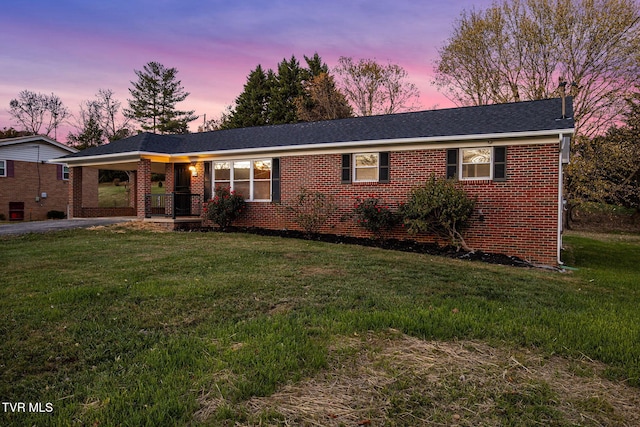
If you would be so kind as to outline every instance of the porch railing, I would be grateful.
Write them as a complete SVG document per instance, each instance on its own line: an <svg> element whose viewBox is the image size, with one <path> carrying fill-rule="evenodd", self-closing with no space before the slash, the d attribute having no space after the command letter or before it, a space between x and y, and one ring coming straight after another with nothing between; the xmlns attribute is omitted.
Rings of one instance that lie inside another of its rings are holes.
<svg viewBox="0 0 640 427"><path fill-rule="evenodd" d="M154 217L165 217L172 218L190 216L199 216L202 214L203 200L203 196L199 194L183 193L167 193L163 194L145 194L145 217L149 218Z"/></svg>

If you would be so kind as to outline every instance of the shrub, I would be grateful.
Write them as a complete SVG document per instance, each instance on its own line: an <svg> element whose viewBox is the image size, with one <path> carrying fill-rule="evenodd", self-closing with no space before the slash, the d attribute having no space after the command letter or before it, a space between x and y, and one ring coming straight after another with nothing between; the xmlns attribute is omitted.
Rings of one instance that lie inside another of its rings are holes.
<svg viewBox="0 0 640 427"><path fill-rule="evenodd" d="M368 198L363 199L357 198L354 208L354 212L357 224L375 235L379 239L383 238L384 233L390 230L400 222L400 218L398 214L390 209L388 205L384 204L380 199L370 195Z"/></svg>
<svg viewBox="0 0 640 427"><path fill-rule="evenodd" d="M305 232L309 236L320 231L321 228L336 211L337 207L332 197L319 192L311 192L302 187L300 192L289 206L287 206L287 210L291 211L294 216L294 220Z"/></svg>
<svg viewBox="0 0 640 427"><path fill-rule="evenodd" d="M431 233L448 241L459 249L472 250L467 245L462 235L462 230L467 227L477 200L468 197L464 190L454 181L436 177L432 175L425 185L413 189L410 194L408 202L402 208L403 222L410 234L425 232Z"/></svg>
<svg viewBox="0 0 640 427"><path fill-rule="evenodd" d="M55 210L51 210L47 212L47 218L50 219L64 219L66 216L66 214L62 211Z"/></svg>
<svg viewBox="0 0 640 427"><path fill-rule="evenodd" d="M216 187L213 198L207 202L204 211L207 218L224 230L232 224L246 208L246 202L242 196L224 187Z"/></svg>
<svg viewBox="0 0 640 427"><path fill-rule="evenodd" d="M0 214L0 221L5 221L6 219L6 218L5 214L1 213Z"/></svg>

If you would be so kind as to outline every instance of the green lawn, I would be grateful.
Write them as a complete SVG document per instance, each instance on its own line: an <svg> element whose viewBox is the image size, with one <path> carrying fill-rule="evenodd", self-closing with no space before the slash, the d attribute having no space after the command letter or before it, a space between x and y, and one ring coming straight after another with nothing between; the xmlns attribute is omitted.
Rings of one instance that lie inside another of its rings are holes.
<svg viewBox="0 0 640 427"><path fill-rule="evenodd" d="M349 417L376 420L372 425L417 425L428 422L437 425L530 425L542 419L546 425L616 425L622 418L612 399L587 393L570 401L552 380L528 374L560 362L570 370L573 382L585 377L623 388L632 398L640 396L640 236L573 235L566 237L568 264L578 269L570 273L513 268L363 247L241 234L209 233L157 233L119 228L108 228L0 238L0 365L0 394L3 402L51 402L53 413L3 413L2 425L272 425L305 424L302 413L290 415L285 404L272 404L288 390L325 384L324 389L351 378L348 389L374 394L383 402L379 406L331 412L316 424L354 425ZM434 375L440 355L427 364L425 351L414 351L429 343L437 343L434 351L460 363ZM408 342L404 355L413 353L421 368L393 362ZM464 365L458 354L482 356L476 363ZM308 393L309 405L321 392ZM479 377L478 366L485 366L486 377Z"/></svg>
<svg viewBox="0 0 640 427"><path fill-rule="evenodd" d="M99 184L98 193L98 203L99 207L123 207L128 206L128 197L127 195L128 187L123 184L117 186L113 184L113 182ZM152 182L152 194L162 194L166 191L164 187L159 187L157 182Z"/></svg>

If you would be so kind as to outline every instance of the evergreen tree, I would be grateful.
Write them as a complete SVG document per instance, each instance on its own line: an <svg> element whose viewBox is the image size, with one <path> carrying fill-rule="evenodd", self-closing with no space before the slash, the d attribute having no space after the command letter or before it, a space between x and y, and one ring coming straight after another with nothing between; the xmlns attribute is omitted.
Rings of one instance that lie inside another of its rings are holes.
<svg viewBox="0 0 640 427"><path fill-rule="evenodd" d="M226 129L259 126L267 125L267 107L270 97L270 87L268 77L260 65L258 65L255 70L252 70L249 75L243 91L235 100L236 108L224 117L220 127L222 129Z"/></svg>
<svg viewBox="0 0 640 427"><path fill-rule="evenodd" d="M104 141L104 133L97 118L93 115L90 115L86 120L82 129L77 133L69 132L67 139L68 143L74 148L80 150L101 145Z"/></svg>
<svg viewBox="0 0 640 427"><path fill-rule="evenodd" d="M302 82L305 75L296 58L293 55L290 60L283 59L278 65L278 73L272 76L271 93L271 97L268 104L268 120L269 124L297 123L298 119L295 104L295 99L305 94Z"/></svg>
<svg viewBox="0 0 640 427"><path fill-rule="evenodd" d="M319 111L319 107L311 100L310 88L317 92L316 101L321 102L318 97L322 97L323 90L330 92L329 98L333 101L340 97L331 91L337 91L332 79L322 79L315 81L319 77L328 74L329 68L321 59L316 52L313 57L304 57L308 68L302 68L294 56L279 63L276 72L270 69L266 73L259 64L249 75L243 91L235 100L235 107L222 117L220 127L222 129L290 123L296 123L302 120L321 120L352 115L337 105L337 114ZM314 112L305 113L304 119L297 115L302 109L310 111L315 108Z"/></svg>
<svg viewBox="0 0 640 427"><path fill-rule="evenodd" d="M307 69L304 70L306 75L304 80L308 82L322 74L329 74L329 68L327 64L322 62L322 60L318 54L319 53L315 53L313 57L310 58L304 55L305 60L307 64Z"/></svg>
<svg viewBox="0 0 640 427"><path fill-rule="evenodd" d="M168 68L157 62L148 62L142 71L134 70L139 80L132 83L133 87L129 89L132 99L128 100L129 108L124 111L125 116L140 123L143 130L162 133L186 133L188 129L188 123L198 118L193 114L195 110L187 111L176 110L176 104L184 100L189 94L184 89L177 77L177 68Z"/></svg>

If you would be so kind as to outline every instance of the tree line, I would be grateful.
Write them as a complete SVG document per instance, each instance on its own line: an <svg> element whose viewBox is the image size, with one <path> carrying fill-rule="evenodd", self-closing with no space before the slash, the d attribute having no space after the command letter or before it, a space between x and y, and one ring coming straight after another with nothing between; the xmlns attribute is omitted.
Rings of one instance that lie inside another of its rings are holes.
<svg viewBox="0 0 640 427"><path fill-rule="evenodd" d="M567 86L573 99L576 133L572 147L572 162L567 171L567 192L572 204L588 201L615 203L639 209L640 190L638 117L640 85L640 6L635 0L501 0L484 10L463 11L453 26L450 36L440 48L434 66L433 84L458 106L526 101L561 96ZM220 117L204 122L199 131L332 119L377 114L386 114L415 109L419 94L403 68L395 64L382 64L373 59L341 58L331 71L316 52L312 57L304 56L304 66L293 56L280 62L274 70L257 65L248 75L242 92ZM134 122L143 130L161 133L187 133L189 123L197 119L193 111L181 111L176 106L188 96L177 76L177 70L151 61L138 71L129 91L128 107L123 109L111 90L100 90L95 98L81 105L77 129L67 137L71 144L83 148L131 135L136 132ZM49 134L71 115L57 96L23 91L10 104L10 114L26 132Z"/></svg>
<svg viewBox="0 0 640 427"><path fill-rule="evenodd" d="M334 69L343 85L339 87L327 65L316 52L312 57L304 56L307 67L302 67L295 56L281 61L275 70L264 70L260 64L249 73L242 92L220 117L204 121L198 131L335 119L364 115L392 113L414 109L419 94L415 86L408 81L408 73L397 64L381 64L371 59L354 62L353 58L340 57L340 65ZM178 69L155 62L149 62L140 70L134 70L137 79L131 82L130 97L125 108L110 89L100 89L93 99L83 101L75 118L75 130L67 134L67 142L75 148L83 149L130 136L142 130L162 134L189 133L189 124L198 118L194 110L180 110L177 105L190 95L177 77ZM55 94L48 95L24 90L10 102L10 115L22 128L22 133L47 135L57 137L57 129L71 118L70 111ZM5 128L5 135L12 135L17 130Z"/></svg>

